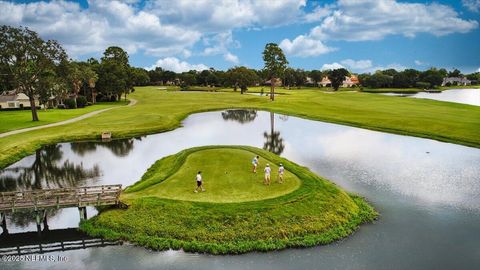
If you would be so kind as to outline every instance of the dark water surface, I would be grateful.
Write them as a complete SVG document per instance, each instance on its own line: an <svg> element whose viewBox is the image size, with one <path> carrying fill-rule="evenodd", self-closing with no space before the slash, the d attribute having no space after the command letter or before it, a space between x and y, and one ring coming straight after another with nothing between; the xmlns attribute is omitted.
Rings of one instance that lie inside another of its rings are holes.
<svg viewBox="0 0 480 270"><path fill-rule="evenodd" d="M329 179L345 189L366 197L382 215L375 224L364 225L351 237L330 245L304 249L294 249L265 253L252 253L236 256L216 256L186 253L179 251L154 252L125 243L124 245L49 253L66 257L69 262L48 263L44 262L0 263L1 269L228 269L480 269L480 149L406 136L402 136L262 112L233 110L224 112L211 112L192 115L183 122L184 127L173 131L139 138L101 143L97 142L65 143L45 147L0 172L0 191L120 183L126 186L138 181L147 168L159 158L193 146L221 144L249 145L268 149L304 166ZM79 218L78 209L62 209L50 213L49 225L52 230L78 226ZM34 218L26 213L7 217L9 232L14 233L36 230ZM97 213L94 208L88 208L89 217Z"/></svg>

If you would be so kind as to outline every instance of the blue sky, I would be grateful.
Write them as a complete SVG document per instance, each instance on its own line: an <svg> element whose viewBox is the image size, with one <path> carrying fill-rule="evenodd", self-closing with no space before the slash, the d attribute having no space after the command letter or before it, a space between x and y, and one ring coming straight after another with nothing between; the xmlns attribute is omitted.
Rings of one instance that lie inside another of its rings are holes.
<svg viewBox="0 0 480 270"><path fill-rule="evenodd" d="M466 73L480 70L480 0L437 1L363 0L314 1L300 0L134 0L112 1L102 0L79 1L0 1L0 23L15 26L27 26L40 33L42 37L60 41L72 58L83 60L89 57L100 57L107 46L118 45L129 52L131 65L147 68L161 67L179 72L191 69L203 69L209 67L224 70L236 65L243 65L254 68L263 68L261 53L266 43L273 42L278 43L284 51L292 67L310 70L345 67L354 72L372 72L378 69L393 68L397 69L412 68L423 70L433 66L450 69L457 68Z"/></svg>

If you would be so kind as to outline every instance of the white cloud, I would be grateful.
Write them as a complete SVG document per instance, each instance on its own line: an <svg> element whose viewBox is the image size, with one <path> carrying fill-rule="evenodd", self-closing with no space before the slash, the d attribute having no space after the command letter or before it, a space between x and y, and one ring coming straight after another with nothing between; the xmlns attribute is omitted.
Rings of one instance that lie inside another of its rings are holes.
<svg viewBox="0 0 480 270"><path fill-rule="evenodd" d="M234 64L238 64L239 62L239 60L237 56L233 54L229 53L225 53L227 54L224 54L224 58L225 60Z"/></svg>
<svg viewBox="0 0 480 270"><path fill-rule="evenodd" d="M336 62L329 64L324 64L321 68L322 71L326 70L330 70L342 68L346 68L344 66Z"/></svg>
<svg viewBox="0 0 480 270"><path fill-rule="evenodd" d="M356 61L351 59L344 59L346 60L342 60L341 63L342 64L352 69L359 70L364 70L368 69L372 67L372 61L370 60L360 60Z"/></svg>
<svg viewBox="0 0 480 270"><path fill-rule="evenodd" d="M304 19L305 21L310 23L312 22L316 22L320 21L329 15L330 15L334 6L335 5L328 5L324 6L319 6L315 7L313 11L309 13L305 14Z"/></svg>
<svg viewBox="0 0 480 270"><path fill-rule="evenodd" d="M480 68L479 69L478 67L477 72L480 72Z"/></svg>
<svg viewBox="0 0 480 270"><path fill-rule="evenodd" d="M97 52L101 52L111 45L117 45L122 47L130 53L134 53L140 49L147 53L160 56L168 54L182 53L198 41L201 36L200 32L173 25L164 24L159 17L151 13L137 9L133 6L123 2L99 0L97 1L89 1L89 9L83 9L76 3L63 1L41 2L33 2L25 4L6 2L0 1L0 24L16 26L26 26L36 31L43 37L49 39L55 39L62 43L69 53L74 55Z"/></svg>
<svg viewBox="0 0 480 270"><path fill-rule="evenodd" d="M181 61L177 58L173 57L165 57L167 58L160 59L153 65L145 69L151 70L157 68L155 67L160 67L166 70L168 70L173 71L178 73L192 70L196 70L199 71L209 69L209 67L203 64L191 64L185 61Z"/></svg>
<svg viewBox="0 0 480 270"><path fill-rule="evenodd" d="M473 12L479 12L480 10L480 0L462 0L462 4L468 9Z"/></svg>
<svg viewBox="0 0 480 270"><path fill-rule="evenodd" d="M311 30L310 35L319 40L342 40L353 41L378 40L390 35L403 35L407 37L413 37L419 33L428 33L437 36L441 36L453 33L466 33L478 27L478 22L474 20L465 20L458 17L458 13L452 8L448 6L435 3L426 4L416 3L402 3L395 0L339 0L337 4L337 9L329 16L324 19L321 24Z"/></svg>
<svg viewBox="0 0 480 270"><path fill-rule="evenodd" d="M238 47L237 41L233 40L231 31L238 28L259 27L272 27L296 22L303 14L303 8L306 4L306 0L284 0L266 1L236 0L204 0L200 1L182 0L171 1L167 0L149 1L142 6L138 0L123 0L119 1L99 0L89 0L87 8L83 8L77 3L69 1L59 0L57 1L20 3L0 1L0 24L16 26L26 26L36 31L44 38L58 40L67 50L70 55L74 57L84 54L93 53L101 53L107 47L113 45L121 46L131 54L140 51L152 55L164 57L169 56L177 56L188 57L192 54L191 50L196 43L206 37L212 36L219 36L218 40L211 40L210 44L203 50L205 55L222 55L230 61L236 61L229 49ZM226 41L232 43L221 43Z"/></svg>
<svg viewBox="0 0 480 270"><path fill-rule="evenodd" d="M306 4L306 0L276 0L272 1L264 0L257 1L245 0L205 0L199 1L183 0L152 1L147 3L145 8L150 11L156 14L167 22L177 25L181 25L202 31L211 32L220 32L243 27L261 27L276 26L294 22L302 13L302 9Z"/></svg>
<svg viewBox="0 0 480 270"><path fill-rule="evenodd" d="M415 65L419 66L423 66L428 65L428 63L418 60L416 60L414 61Z"/></svg>
<svg viewBox="0 0 480 270"><path fill-rule="evenodd" d="M328 47L318 40L312 39L307 36L300 35L296 37L293 41L286 39L282 40L279 46L288 55L304 57L316 56L330 52L336 49Z"/></svg>

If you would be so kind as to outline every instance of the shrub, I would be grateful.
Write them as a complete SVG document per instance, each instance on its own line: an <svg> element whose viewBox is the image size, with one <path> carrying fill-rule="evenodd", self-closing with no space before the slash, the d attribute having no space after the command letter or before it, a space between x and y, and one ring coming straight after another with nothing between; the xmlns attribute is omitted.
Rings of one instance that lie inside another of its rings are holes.
<svg viewBox="0 0 480 270"><path fill-rule="evenodd" d="M64 104L67 109L74 109L75 107L75 100L72 98L68 98L70 99L65 99L64 102Z"/></svg>
<svg viewBox="0 0 480 270"><path fill-rule="evenodd" d="M180 86L180 90L182 91L186 91L189 90L189 86L186 84L182 83Z"/></svg>
<svg viewBox="0 0 480 270"><path fill-rule="evenodd" d="M416 84L417 88L426 89L430 88L430 83L426 82L417 82Z"/></svg>
<svg viewBox="0 0 480 270"><path fill-rule="evenodd" d="M66 108L65 104L58 104L57 107L59 109L66 109Z"/></svg>
<svg viewBox="0 0 480 270"><path fill-rule="evenodd" d="M76 98L77 108L84 108L87 104L87 100L85 96L79 96Z"/></svg>

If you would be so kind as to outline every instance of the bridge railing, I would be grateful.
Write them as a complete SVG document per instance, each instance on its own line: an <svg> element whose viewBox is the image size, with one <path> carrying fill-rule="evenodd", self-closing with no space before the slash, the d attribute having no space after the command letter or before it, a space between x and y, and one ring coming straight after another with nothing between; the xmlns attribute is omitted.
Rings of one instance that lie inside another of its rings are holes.
<svg viewBox="0 0 480 270"><path fill-rule="evenodd" d="M5 192L0 192L0 212L7 212L22 209L28 209L39 210L49 208L58 208L78 206L78 207L102 205L111 205L119 203L119 197L121 193L121 185L103 185L99 186L91 186L70 188L48 189L23 191Z"/></svg>

